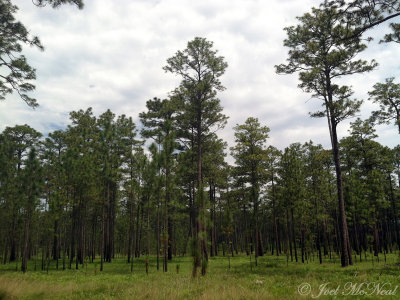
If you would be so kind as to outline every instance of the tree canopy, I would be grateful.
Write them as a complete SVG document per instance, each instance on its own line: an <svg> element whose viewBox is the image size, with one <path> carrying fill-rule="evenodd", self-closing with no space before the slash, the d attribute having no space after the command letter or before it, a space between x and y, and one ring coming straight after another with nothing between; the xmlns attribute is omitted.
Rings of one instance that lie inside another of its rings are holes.
<svg viewBox="0 0 400 300"><path fill-rule="evenodd" d="M36 89L33 82L36 78L36 70L28 62L25 56L21 54L24 45L35 47L43 51L45 49L37 36L32 36L27 28L21 22L16 20L15 15L19 8L9 0L5 0L0 2L0 16L1 20L0 25L0 70L2 71L0 75L0 100L5 100L6 96L11 93L16 92L23 101L30 107L34 108L38 106L37 100L28 94ZM83 8L83 2L80 0L39 0L33 3L39 6L49 4L53 7L58 7L63 4L73 4L80 8Z"/></svg>

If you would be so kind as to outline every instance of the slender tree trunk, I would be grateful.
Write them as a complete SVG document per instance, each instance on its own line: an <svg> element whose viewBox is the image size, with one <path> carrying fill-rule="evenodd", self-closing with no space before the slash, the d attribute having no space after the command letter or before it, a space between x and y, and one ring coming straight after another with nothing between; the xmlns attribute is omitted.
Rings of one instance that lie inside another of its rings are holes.
<svg viewBox="0 0 400 300"><path fill-rule="evenodd" d="M378 256L380 245L379 239L378 228L377 222L375 218L375 214L374 212L374 217L373 234L373 242L374 256Z"/></svg>
<svg viewBox="0 0 400 300"><path fill-rule="evenodd" d="M75 256L75 240L76 222L76 212L75 203L73 204L72 213L72 224L70 245L69 262L69 269L73 268L72 267L73 260Z"/></svg>
<svg viewBox="0 0 400 300"><path fill-rule="evenodd" d="M170 232L168 218L168 213L170 198L170 194L169 177L170 173L169 162L169 153L168 154L167 152L166 156L165 167L165 192L164 213L164 232L163 236L164 246L164 269L163 267L164 272L168 272L168 261L169 255L171 250L169 244ZM170 149L166 149L168 151Z"/></svg>
<svg viewBox="0 0 400 300"><path fill-rule="evenodd" d="M319 215L318 200L317 202L318 196L316 190L315 182L313 179L313 185L315 205L315 210L316 216L315 214L316 224L316 245L318 253L319 261L321 265L322 263L322 256L320 242L320 236Z"/></svg>
<svg viewBox="0 0 400 300"><path fill-rule="evenodd" d="M326 219L324 220L323 221L323 229L322 227L323 232L322 236L323 242L324 256L325 258L328 254L328 241L329 243L328 238L326 230L327 231Z"/></svg>
<svg viewBox="0 0 400 300"><path fill-rule="evenodd" d="M298 262L297 250L296 241L294 225L294 211L292 206L290 210L291 212L291 226L292 236L294 251L295 257L295 261Z"/></svg>
<svg viewBox="0 0 400 300"><path fill-rule="evenodd" d="M156 258L157 264L157 271L159 271L159 265L160 247L160 211L159 213L160 205L160 199L158 199L157 204L157 248L156 250L157 254Z"/></svg>
<svg viewBox="0 0 400 300"><path fill-rule="evenodd" d="M140 227L138 231L138 256L139 258L141 254L142 244L142 238L144 223L145 225L144 221L145 213L144 206L142 203L141 207L140 222Z"/></svg>
<svg viewBox="0 0 400 300"><path fill-rule="evenodd" d="M342 174L340 160L339 147L336 128L336 121L331 114L332 136L332 142L336 174L337 192L338 197L339 217L339 225L341 236L341 263L342 267L345 267L352 263L352 257L350 251L347 223L346 216L344 200L343 191L342 178Z"/></svg>
<svg viewBox="0 0 400 300"><path fill-rule="evenodd" d="M140 252L139 248L140 240L139 228L140 214L140 205L137 205L136 222L136 226L135 243L135 257L139 257L140 256Z"/></svg>
<svg viewBox="0 0 400 300"><path fill-rule="evenodd" d="M14 262L15 261L17 256L16 253L16 235L15 231L17 219L17 214L15 213L13 213L11 228L9 236L10 236L10 256L9 260L10 262Z"/></svg>
<svg viewBox="0 0 400 300"><path fill-rule="evenodd" d="M62 257L63 263L62 261L63 265L63 270L67 269L66 268L65 263L66 265L66 247L67 243L66 238L67 234L66 236L66 226L64 222L64 228L63 232L64 232L63 246L63 259Z"/></svg>
<svg viewBox="0 0 400 300"><path fill-rule="evenodd" d="M397 210L395 198L393 186L390 174L389 173L388 180L389 178L390 194L391 206L393 218L394 227L395 231L395 235L398 248L400 251L400 236L398 220L398 212Z"/></svg>
<svg viewBox="0 0 400 300"><path fill-rule="evenodd" d="M168 238L167 242L168 246L168 260L170 261L172 260L172 256L174 245L173 240L174 242L173 233L173 223L171 217L171 213L168 208L168 216L167 220L168 226ZM169 208L169 205L168 206Z"/></svg>
<svg viewBox="0 0 400 300"><path fill-rule="evenodd" d="M304 260L305 251L304 246L305 248L304 244L305 244L304 238L305 240L305 233L303 229L301 231L301 237L300 241L301 245L301 258L303 265L305 261Z"/></svg>
<svg viewBox="0 0 400 300"><path fill-rule="evenodd" d="M290 227L289 214L287 207L286 209L286 215L287 227L287 231L289 246L289 248L291 260L293 263L293 258L292 243L291 226Z"/></svg>
<svg viewBox="0 0 400 300"><path fill-rule="evenodd" d="M245 245L246 255L250 255L249 242L248 225L246 213L245 205L243 205L243 216L244 222L245 240Z"/></svg>
<svg viewBox="0 0 400 300"><path fill-rule="evenodd" d="M147 214L146 231L146 256L148 257L150 254L150 197L147 202Z"/></svg>
<svg viewBox="0 0 400 300"><path fill-rule="evenodd" d="M27 209L27 213L25 223L24 243L23 247L22 260L22 264L21 269L24 274L27 270L28 250L29 239L31 215L31 211L32 209L30 204L29 204Z"/></svg>
<svg viewBox="0 0 400 300"><path fill-rule="evenodd" d="M100 271L103 271L104 258L105 246L105 217L106 219L105 213L106 215L105 208L105 200L103 197L102 210L102 220L101 225L102 223L102 227L101 234L102 232L101 243L101 262Z"/></svg>
<svg viewBox="0 0 400 300"><path fill-rule="evenodd" d="M205 201L203 193L202 168L202 120L201 99L197 99L199 106L197 117L197 134L196 138L197 142L197 194L196 196L198 204L199 209L197 221L197 244L198 250L194 252L200 256L194 258L193 272L193 276L196 277L197 273L197 268L201 266L201 273L203 276L206 274L207 264L207 259L206 255L207 251L206 246L206 231L205 216L206 212Z"/></svg>
<svg viewBox="0 0 400 300"><path fill-rule="evenodd" d="M134 231L134 210L133 197L132 193L130 193L129 198L129 221L128 248L128 263L130 263L132 258L133 239Z"/></svg>
<svg viewBox="0 0 400 300"><path fill-rule="evenodd" d="M214 184L210 183L209 192L210 202L212 206L211 205L210 219L211 223L210 232L211 241L210 246L210 256L212 257L214 256L215 240L215 199L212 197L214 196L213 189L213 185Z"/></svg>
<svg viewBox="0 0 400 300"><path fill-rule="evenodd" d="M57 237L58 229L58 220L55 220L54 223L53 241L53 247L52 252L53 260L58 260L58 235Z"/></svg>
<svg viewBox="0 0 400 300"><path fill-rule="evenodd" d="M276 207L275 190L274 177L272 174L272 197L273 215L273 220L274 230L276 249L276 256L279 256L280 252L279 245L279 239L277 221ZM274 172L273 170L272 172Z"/></svg>

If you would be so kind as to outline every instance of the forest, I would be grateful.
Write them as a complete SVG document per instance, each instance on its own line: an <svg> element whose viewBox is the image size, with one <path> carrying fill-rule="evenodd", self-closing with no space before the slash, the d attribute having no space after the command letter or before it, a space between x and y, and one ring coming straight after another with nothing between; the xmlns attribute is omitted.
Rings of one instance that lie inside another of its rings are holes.
<svg viewBox="0 0 400 300"><path fill-rule="evenodd" d="M342 83L355 74L367 74L377 68L377 61L360 55L367 47L369 30L400 16L398 1L327 1L298 18L298 25L286 28L285 50L288 54L286 63L276 65L276 74L298 74L299 88L321 102L321 110L310 113L311 117L325 118L332 148L325 148L316 141L291 144L280 150L269 142L270 128L252 116L234 127L234 144L230 146L217 134L226 126L229 116L225 114L218 95L224 90L223 77L229 63L207 38L196 37L170 57L160 69L181 81L164 99L150 96L145 111L139 112L139 122L134 122L135 116L117 115L109 109L96 116L91 107L69 112L69 126L45 134L27 125L7 126L0 134L0 255L3 272L58 274L72 270L84 272L91 268L97 274L120 268L126 273L179 273L180 267L191 278L212 276L212 264L219 258L226 260L226 272L239 260L256 273L275 258L284 266L328 265L338 272L368 263L392 267L394 278L398 277L400 258L400 146L390 147L377 142L376 126L384 124L400 134L400 79L393 76L371 87L368 100L380 106L366 120L359 117L363 101L353 98L353 88ZM29 107L38 106L36 100L26 95L36 87L29 83L35 75L24 58L14 58L21 50L20 43L29 43L41 48L40 40L29 40L18 22L13 17L13 6L9 0L0 3L0 14L10 16L1 26L1 69L9 69L9 75L0 76L1 98L16 91ZM400 43L400 26L393 22L381 39L382 43ZM336 129L346 120L350 120L350 129L346 137L340 137ZM81 1L47 1L54 6L70 3L82 8ZM258 299L262 297L258 294L248 297Z"/></svg>

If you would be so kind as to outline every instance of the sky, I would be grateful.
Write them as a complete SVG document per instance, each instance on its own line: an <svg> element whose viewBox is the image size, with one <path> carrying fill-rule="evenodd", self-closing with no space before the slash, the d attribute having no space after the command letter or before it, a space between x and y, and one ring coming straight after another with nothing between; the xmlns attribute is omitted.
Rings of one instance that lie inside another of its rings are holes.
<svg viewBox="0 0 400 300"><path fill-rule="evenodd" d="M204 37L213 42L218 54L225 57L228 67L221 80L226 90L218 94L225 113L229 118L227 125L219 134L232 147L234 143L233 127L244 122L250 116L258 118L261 124L271 129L268 144L283 149L292 143L312 140L326 148L330 147L327 118L311 119L308 113L320 108L321 102L299 89L297 75L277 75L273 66L286 62L288 49L282 45L286 34L282 28L296 24L296 18L319 4L321 0L204 0L200 1L182 0L84 0L85 6L83 10L67 5L54 10L48 6L40 8L25 0L12 0L19 8L17 17L29 30L32 35L38 35L46 50L42 52L35 48L24 47L23 54L27 57L29 64L37 70L36 91L30 94L37 99L40 106L33 110L15 95L8 96L5 101L0 101L0 132L7 126L26 124L45 134L57 129L64 129L69 123L69 112L92 107L96 116L109 109L118 115L123 114L130 116L139 124L138 114L145 110L146 101L154 97L164 98L179 85L180 78L163 70L167 59L186 47L187 42L197 37ZM365 118L379 107L368 99L368 92L376 82L384 82L385 78L395 76L400 82L400 44L378 44L379 38L385 33L387 26L380 26L369 33L376 38L360 56L366 59L374 59L380 64L377 69L367 74L347 77L345 83L353 86L356 98L365 100L359 116ZM376 128L380 143L392 147L400 143L395 125L381 125ZM338 130L340 138L348 135L349 123L355 119L340 123Z"/></svg>

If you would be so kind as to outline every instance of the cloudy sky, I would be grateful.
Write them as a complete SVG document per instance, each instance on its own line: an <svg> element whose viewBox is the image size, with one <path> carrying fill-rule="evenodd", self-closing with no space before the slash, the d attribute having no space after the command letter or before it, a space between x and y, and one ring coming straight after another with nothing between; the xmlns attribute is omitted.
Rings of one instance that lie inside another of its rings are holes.
<svg viewBox="0 0 400 300"><path fill-rule="evenodd" d="M27 124L44 133L68 126L70 111L92 107L97 116L109 108L115 113L131 116L138 122L138 114L145 110L145 101L154 97L163 98L180 83L180 78L161 70L168 58L186 47L187 42L197 36L204 37L214 42L214 46L230 65L221 80L227 89L219 95L224 109L224 113L230 117L227 126L220 134L232 147L233 141L233 126L244 121L249 116L257 117L263 125L269 126L271 130L269 143L281 149L294 142L313 141L329 148L329 135L326 119L311 119L307 113L320 107L320 103L298 89L297 75L276 75L273 66L285 62L287 52L282 43L285 36L284 27L295 24L296 18L319 4L320 0L204 0L200 1L182 0L84 0L85 6L82 11L68 5L55 10L49 7L37 8L29 0L12 0L20 9L17 16L33 34L39 36L45 48L44 52L31 48L23 49L30 64L37 69L36 90L33 94L41 106L34 111L13 94L0 103L0 129L18 124ZM360 116L366 118L376 106L367 100L367 93L373 84L391 76L400 79L400 45L379 45L376 41L361 55L366 58L375 58L379 63L378 69L368 74L345 79L354 88L356 97L365 100ZM399 143L399 136L394 126L386 125L377 127L380 142L390 147ZM340 138L346 135L349 125L347 121L339 127ZM383 26L370 33L378 37L386 30Z"/></svg>

